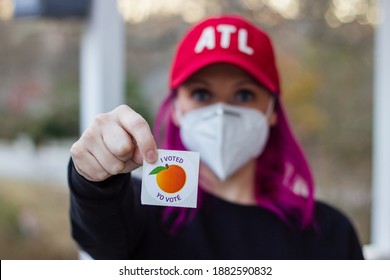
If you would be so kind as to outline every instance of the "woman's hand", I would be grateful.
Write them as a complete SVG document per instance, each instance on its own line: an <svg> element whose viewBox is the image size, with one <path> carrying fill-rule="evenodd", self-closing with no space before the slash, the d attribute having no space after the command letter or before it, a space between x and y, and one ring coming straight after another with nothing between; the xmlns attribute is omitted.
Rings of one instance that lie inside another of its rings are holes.
<svg viewBox="0 0 390 280"><path fill-rule="evenodd" d="M84 132L78 141L73 144L71 148L71 155L76 169L82 176L91 181L102 181L113 175L130 172L142 165L144 159L150 163L154 163L157 159L157 147L149 126L143 117L126 105L122 105L110 112L98 115L90 126Z"/></svg>

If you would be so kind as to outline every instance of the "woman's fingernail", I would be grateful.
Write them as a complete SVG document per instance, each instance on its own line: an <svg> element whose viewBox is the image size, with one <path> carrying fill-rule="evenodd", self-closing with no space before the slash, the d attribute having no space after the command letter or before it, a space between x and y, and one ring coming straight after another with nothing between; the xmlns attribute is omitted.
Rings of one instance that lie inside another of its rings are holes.
<svg viewBox="0 0 390 280"><path fill-rule="evenodd" d="M156 160L156 152L153 150L149 150L146 154L146 160L150 163L154 163Z"/></svg>

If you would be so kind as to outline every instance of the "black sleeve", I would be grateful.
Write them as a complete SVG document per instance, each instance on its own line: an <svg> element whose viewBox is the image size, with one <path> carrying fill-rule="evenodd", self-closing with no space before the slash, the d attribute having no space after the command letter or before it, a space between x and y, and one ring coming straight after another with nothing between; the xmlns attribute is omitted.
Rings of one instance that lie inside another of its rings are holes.
<svg viewBox="0 0 390 280"><path fill-rule="evenodd" d="M350 234L349 241L349 255L348 259L353 260L360 260L364 259L364 257L360 240L359 239L356 231L352 224L350 222L349 226L350 230L349 229Z"/></svg>
<svg viewBox="0 0 390 280"><path fill-rule="evenodd" d="M70 189L71 196L70 201L70 214L72 230L72 235L80 247L95 259L131 259L137 243L142 233L142 221L144 218L139 206L139 195L134 192L138 189L132 186L134 183L129 174L122 174L113 176L102 182L92 182L87 180L78 173L75 169L71 159L68 168L68 182Z"/></svg>
<svg viewBox="0 0 390 280"><path fill-rule="evenodd" d="M312 244L314 244L311 254L317 259L359 260L364 259L362 248L358 235L350 219L342 212L334 207L322 202L317 202L315 211L316 215L317 236L320 237L314 239Z"/></svg>

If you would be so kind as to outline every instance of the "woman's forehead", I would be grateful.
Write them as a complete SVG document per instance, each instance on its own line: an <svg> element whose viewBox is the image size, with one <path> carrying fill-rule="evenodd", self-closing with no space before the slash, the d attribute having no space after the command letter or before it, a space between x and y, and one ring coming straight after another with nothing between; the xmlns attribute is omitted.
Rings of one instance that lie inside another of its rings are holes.
<svg viewBox="0 0 390 280"><path fill-rule="evenodd" d="M184 84L198 83L209 84L219 80L230 84L231 83L235 85L242 84L254 84L266 90L264 86L259 83L256 79L241 68L233 64L227 63L214 63L202 68L196 72L187 79Z"/></svg>

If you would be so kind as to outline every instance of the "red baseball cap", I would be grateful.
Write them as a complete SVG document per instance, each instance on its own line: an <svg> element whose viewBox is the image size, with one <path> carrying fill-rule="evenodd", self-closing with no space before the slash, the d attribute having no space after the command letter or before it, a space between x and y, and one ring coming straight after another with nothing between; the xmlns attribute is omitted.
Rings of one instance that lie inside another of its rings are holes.
<svg viewBox="0 0 390 280"><path fill-rule="evenodd" d="M278 72L276 66L272 43L268 35L262 30L245 20L237 16L221 16L208 18L202 21L190 29L179 43L176 52L172 66L170 76L170 88L174 89L181 85L188 78L197 71L206 66L215 63L231 63L241 68L247 72L272 93L279 94L280 88Z"/></svg>

